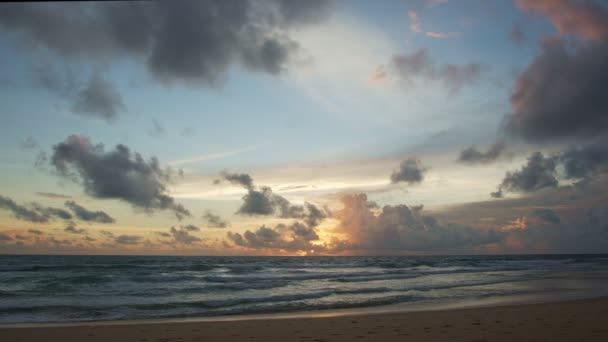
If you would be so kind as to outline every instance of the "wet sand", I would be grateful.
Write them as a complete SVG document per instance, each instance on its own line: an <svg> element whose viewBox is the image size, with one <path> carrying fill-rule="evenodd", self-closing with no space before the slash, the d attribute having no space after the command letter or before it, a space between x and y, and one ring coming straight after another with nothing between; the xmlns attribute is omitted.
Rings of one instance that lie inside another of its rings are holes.
<svg viewBox="0 0 608 342"><path fill-rule="evenodd" d="M91 324L26 327L0 327L0 341L11 341L32 342L36 341L55 342L101 341L120 342L178 342L201 341L262 341L266 342L303 341L321 342L340 341L511 341L608 341L608 298L561 302L499 306L433 311L371 314L331 317L256 319L212 322L208 321L192 322L147 322Z"/></svg>

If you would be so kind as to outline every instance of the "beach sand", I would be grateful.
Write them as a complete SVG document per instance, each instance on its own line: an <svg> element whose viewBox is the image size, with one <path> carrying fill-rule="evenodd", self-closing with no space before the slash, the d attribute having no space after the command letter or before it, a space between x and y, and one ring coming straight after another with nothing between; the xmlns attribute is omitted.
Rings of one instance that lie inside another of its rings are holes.
<svg viewBox="0 0 608 342"><path fill-rule="evenodd" d="M608 341L608 298L562 302L430 311L351 315L351 316L296 318L253 319L228 321L170 322L137 322L126 324L98 324L26 327L0 327L0 341L6 342L55 341L68 342L77 341L144 342L233 341L311 341L315 342L334 341L519 341Z"/></svg>

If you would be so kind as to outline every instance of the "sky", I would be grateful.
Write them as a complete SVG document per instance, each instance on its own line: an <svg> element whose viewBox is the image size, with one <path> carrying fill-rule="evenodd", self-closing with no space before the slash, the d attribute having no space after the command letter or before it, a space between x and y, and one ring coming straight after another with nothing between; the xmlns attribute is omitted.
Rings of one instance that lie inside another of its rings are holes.
<svg viewBox="0 0 608 342"><path fill-rule="evenodd" d="M592 253L608 252L608 87L608 4L598 0L504 0L296 1L292 0L170 1L35 3L0 3L0 254L281 255L374 255Z"/></svg>

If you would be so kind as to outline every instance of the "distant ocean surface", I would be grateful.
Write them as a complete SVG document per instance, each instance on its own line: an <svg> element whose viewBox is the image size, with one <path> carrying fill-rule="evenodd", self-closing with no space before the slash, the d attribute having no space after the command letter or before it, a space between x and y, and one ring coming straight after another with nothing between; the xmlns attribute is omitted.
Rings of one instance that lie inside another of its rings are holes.
<svg viewBox="0 0 608 342"><path fill-rule="evenodd" d="M436 256L414 257L180 257L84 256L0 256L0 324L48 322L65 322L198 317L241 314L271 313L365 307L404 303L419 303L506 297L518 295L554 294L558 296L592 297L608 295L608 255L581 255L545 256Z"/></svg>

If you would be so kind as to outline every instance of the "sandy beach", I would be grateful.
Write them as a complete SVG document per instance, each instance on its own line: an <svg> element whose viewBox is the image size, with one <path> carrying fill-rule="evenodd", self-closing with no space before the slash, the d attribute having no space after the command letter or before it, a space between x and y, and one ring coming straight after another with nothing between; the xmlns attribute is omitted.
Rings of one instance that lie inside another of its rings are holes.
<svg viewBox="0 0 608 342"><path fill-rule="evenodd" d="M138 322L126 324L122 323L26 327L0 327L0 340L29 342L40 341L110 341L115 342L130 341L149 342L228 341L439 341L608 341L608 298L561 302L515 305L432 311L372 314L325 317L261 319L253 319L226 321L176 322Z"/></svg>

